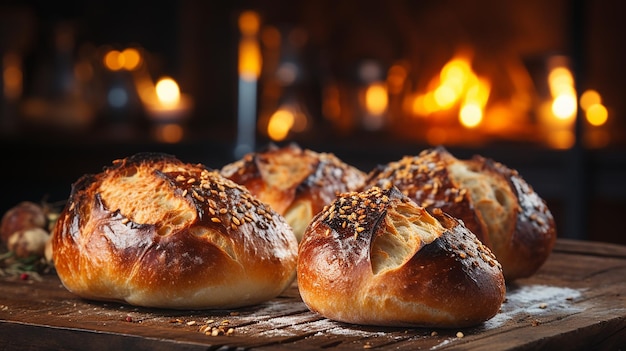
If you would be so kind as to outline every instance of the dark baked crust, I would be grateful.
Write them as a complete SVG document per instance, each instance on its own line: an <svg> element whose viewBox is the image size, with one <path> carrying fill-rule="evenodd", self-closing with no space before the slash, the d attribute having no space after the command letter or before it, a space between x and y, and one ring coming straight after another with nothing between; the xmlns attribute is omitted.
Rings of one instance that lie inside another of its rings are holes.
<svg viewBox="0 0 626 351"><path fill-rule="evenodd" d="M475 209L467 189L462 188L451 179L446 165L457 160L442 147L428 152L423 152L416 156L406 156L398 161L391 162L385 165L380 165L369 173L366 182L366 187L377 186L385 188L395 185L407 196L423 207L430 211L437 208L462 220L467 228L471 230L484 244L489 245L489 238L484 232L485 225L481 216Z"/></svg>
<svg viewBox="0 0 626 351"><path fill-rule="evenodd" d="M393 187L385 190L375 187L364 192L343 194L325 210L317 215L307 230L299 247L298 268L298 285L303 300L311 310L331 319L348 323L389 326L412 326L449 328L476 325L492 317L498 312L505 295L505 287L501 267L489 249L457 220L438 210L433 217Z"/></svg>
<svg viewBox="0 0 626 351"><path fill-rule="evenodd" d="M477 155L467 162L476 170L506 181L516 200L511 216L514 227L504 232L499 233L495 230L490 230L492 249L505 269L505 275L512 279L532 276L543 264L553 249L557 237L555 221L546 203L521 176L518 172L496 161Z"/></svg>
<svg viewBox="0 0 626 351"><path fill-rule="evenodd" d="M366 174L360 170L343 162L333 154L315 152L311 150L301 148L295 144L279 147L272 144L265 150L248 154L241 159L223 167L220 172L225 177L248 188L250 192L285 217L299 240L310 220L328 204L333 201L338 193L356 190L362 186L365 180Z"/></svg>
<svg viewBox="0 0 626 351"><path fill-rule="evenodd" d="M62 212L54 229L52 243L54 265L61 280L67 289L82 297L89 299L123 301L134 305L165 308L225 308L255 304L275 297L291 283L295 276L297 245L291 230L282 217L256 199L244 188L199 164L186 164L170 155L146 153L115 161L101 173L83 176L73 184L68 203Z"/></svg>
<svg viewBox="0 0 626 351"><path fill-rule="evenodd" d="M439 209L463 221L468 228L486 245L492 250L502 265L505 277L510 280L532 276L540 267L551 253L557 235L554 220L545 202L517 172L496 161L477 155L468 160L459 160L442 147L425 150L416 156L407 156L398 161L381 166L369 174L366 187L375 186L388 187L392 185L396 186L405 194L432 213L433 209Z"/></svg>

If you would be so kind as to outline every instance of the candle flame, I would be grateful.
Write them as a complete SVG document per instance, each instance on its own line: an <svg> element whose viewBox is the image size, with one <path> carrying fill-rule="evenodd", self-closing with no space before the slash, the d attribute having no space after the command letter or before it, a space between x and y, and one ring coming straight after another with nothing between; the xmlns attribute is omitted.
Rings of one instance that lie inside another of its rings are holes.
<svg viewBox="0 0 626 351"><path fill-rule="evenodd" d="M260 23L259 15L253 11L244 11L239 17L239 27L242 37L239 46L239 57L238 70L241 78L248 81L256 81L260 74L262 62L261 52L259 43L257 39L257 35L259 31Z"/></svg>

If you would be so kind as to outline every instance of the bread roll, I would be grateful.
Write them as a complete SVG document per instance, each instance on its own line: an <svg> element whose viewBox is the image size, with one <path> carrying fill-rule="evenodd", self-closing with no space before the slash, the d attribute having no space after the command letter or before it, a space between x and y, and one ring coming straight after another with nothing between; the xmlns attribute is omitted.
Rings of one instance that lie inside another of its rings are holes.
<svg viewBox="0 0 626 351"><path fill-rule="evenodd" d="M507 281L531 276L541 267L551 252L556 238L556 231L554 219L545 202L517 172L496 161L477 155L468 160L459 160L442 147L422 151L418 156L406 156L400 160L380 167L369 173L366 186L397 187L406 195L428 210L439 209L463 221L468 228L495 254L502 266Z"/></svg>
<svg viewBox="0 0 626 351"><path fill-rule="evenodd" d="M119 301L139 306L180 309L232 308L260 303L279 295L295 278L297 242L284 218L256 199L244 188L199 164L186 164L170 155L146 153L115 161L100 174L83 176L73 184L69 199L54 228L52 245L54 265L63 285L72 292L86 299Z"/></svg>
<svg viewBox="0 0 626 351"><path fill-rule="evenodd" d="M7 245L10 237L16 232L36 228L47 229L48 220L46 216L46 211L43 206L33 202L27 201L23 201L10 209L2 215L0 222L0 246Z"/></svg>
<svg viewBox="0 0 626 351"><path fill-rule="evenodd" d="M476 325L493 317L499 310L505 296L505 285L501 267L492 253L462 223L440 211L434 211L433 217L394 187L384 190L374 187L364 192L343 193L325 210L317 215L307 229L299 246L297 273L299 290L303 300L310 309L329 319L348 323L385 326L409 326L450 328Z"/></svg>
<svg viewBox="0 0 626 351"><path fill-rule="evenodd" d="M338 193L356 190L363 185L366 174L358 169L343 162L333 154L327 153L319 153L306 149L302 149L294 143L281 148L271 144L267 150L248 154L241 159L225 166L220 170L222 175L249 189L252 194L256 196L286 218L299 242L306 227L315 214L322 210L324 206L333 201Z"/></svg>

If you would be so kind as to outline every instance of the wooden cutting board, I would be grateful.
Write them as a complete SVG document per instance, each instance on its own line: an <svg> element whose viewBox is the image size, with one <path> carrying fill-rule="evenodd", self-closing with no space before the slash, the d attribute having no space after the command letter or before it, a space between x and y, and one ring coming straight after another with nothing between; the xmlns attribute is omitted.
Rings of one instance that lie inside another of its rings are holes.
<svg viewBox="0 0 626 351"><path fill-rule="evenodd" d="M507 285L507 298L500 311L495 317L479 326L461 329L391 328L370 327L337 323L310 312L301 300L295 284L277 298L257 306L235 310L177 311L141 308L119 304L88 301L78 298L67 291L53 273L24 279L17 276L0 276L0 344L3 350L31 349L118 350L157 350L318 349L343 350L347 349L442 350L554 350L583 349L619 350L626 348L626 246L601 243L559 239L552 254L539 272L530 278Z"/></svg>

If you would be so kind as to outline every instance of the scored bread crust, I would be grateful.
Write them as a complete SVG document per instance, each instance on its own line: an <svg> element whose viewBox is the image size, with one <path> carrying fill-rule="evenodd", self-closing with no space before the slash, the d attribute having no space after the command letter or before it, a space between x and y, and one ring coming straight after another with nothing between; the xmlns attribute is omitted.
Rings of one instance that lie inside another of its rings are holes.
<svg viewBox="0 0 626 351"><path fill-rule="evenodd" d="M554 219L545 202L517 172L496 161L477 155L468 160L459 160L441 146L425 150L416 156L405 156L400 160L381 166L369 173L366 187L377 186L383 187L396 186L409 197L428 210L439 209L463 221L468 228L486 245L491 249L502 265L505 277L510 280L528 277L534 274L543 264L551 252L556 239L556 231Z"/></svg>
<svg viewBox="0 0 626 351"><path fill-rule="evenodd" d="M168 154L143 153L115 161L100 174L85 175L73 184L69 199L53 230L52 246L54 266L63 284L70 291L86 299L124 302L138 306L180 309L232 308L260 303L279 295L295 278L297 244L291 229L282 217L252 196L249 191L200 164L187 164Z"/></svg>
<svg viewBox="0 0 626 351"><path fill-rule="evenodd" d="M383 190L376 186L366 191L341 194L328 208L318 214L307 229L299 247L297 274L298 287L303 300L310 309L327 318L342 322L367 325L435 327L447 328L472 326L488 320L498 313L505 296L505 283L500 265L493 254L461 222L438 210L432 215L405 196L395 187Z"/></svg>
<svg viewBox="0 0 626 351"><path fill-rule="evenodd" d="M320 153L307 149L300 148L297 144L292 143L282 147L272 144L265 150L247 154L241 159L226 165L219 171L222 175L247 188L260 200L268 204L280 214L284 216L292 228L299 242L303 233L310 220L328 204L335 199L336 195L343 192L354 191L363 185L366 177L366 173L342 161L332 153Z"/></svg>

